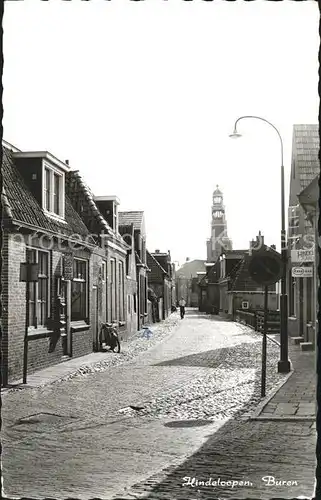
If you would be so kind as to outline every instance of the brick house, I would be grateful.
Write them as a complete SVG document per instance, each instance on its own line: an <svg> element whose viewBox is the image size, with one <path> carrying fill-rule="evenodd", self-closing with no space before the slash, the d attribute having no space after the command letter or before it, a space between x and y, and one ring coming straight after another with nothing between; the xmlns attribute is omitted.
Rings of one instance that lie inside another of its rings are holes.
<svg viewBox="0 0 321 500"><path fill-rule="evenodd" d="M318 178L320 171L320 164L318 156L319 150L319 126L311 124L303 125L293 125L292 161L291 170L289 200L288 227L288 305L289 316L288 321L289 336L302 337L304 341L313 344L315 337L317 318L316 309L317 297L316 268L311 276L301 277L293 276L293 268L314 268L316 263L314 247L317 231L309 219L302 203L306 197L310 188L314 186L317 191L316 198L319 194L318 185ZM300 257L306 253L304 260ZM307 254L311 254L310 259Z"/></svg>
<svg viewBox="0 0 321 500"><path fill-rule="evenodd" d="M103 196L95 197L77 170L68 171L66 179L66 191L75 209L80 215L81 219L95 239L100 258L95 260L94 264L96 273L99 277L93 285L92 291L95 308L95 342L96 350L99 350L99 329L102 322L116 323L119 328L119 335L121 340L128 337L127 324L127 298L126 287L127 283L125 278L126 268L126 261L128 246L119 232L119 222L118 211L119 201L116 196Z"/></svg>
<svg viewBox="0 0 321 500"><path fill-rule="evenodd" d="M164 320L171 312L172 308L176 302L175 269L174 265L171 261L171 257L170 252L166 253L161 253L158 249L154 253L150 253L150 255L159 265L160 269L164 273L165 271L164 277L162 281L162 289L157 286L157 290L162 290L161 296L155 289L156 294L162 299L162 316ZM153 289L156 284L156 281L151 282ZM155 279L153 275L150 278L150 280ZM155 270L156 273L156 267Z"/></svg>
<svg viewBox="0 0 321 500"><path fill-rule="evenodd" d="M148 291L147 270L148 270L146 254L146 234L144 212L142 211L121 211L119 214L119 226L126 226L133 225L134 235L134 243L136 266L137 292L137 304L134 303L134 309L136 310L137 318L137 330L140 330L147 320L148 314Z"/></svg>
<svg viewBox="0 0 321 500"><path fill-rule="evenodd" d="M21 378L23 369L23 359L24 345L28 345L28 373L56 364L72 356L81 356L92 352L95 342L94 334L95 318L93 312L95 308L91 292L92 288L98 279L98 273L94 263L99 257L96 243L90 232L76 211L66 191L66 180L70 167L47 152L23 152L3 141L2 160L3 186L2 197L3 221L2 314L2 381L4 385ZM20 281L20 265L26 262L39 264L37 281L29 284L27 297L27 286L25 282Z"/></svg>

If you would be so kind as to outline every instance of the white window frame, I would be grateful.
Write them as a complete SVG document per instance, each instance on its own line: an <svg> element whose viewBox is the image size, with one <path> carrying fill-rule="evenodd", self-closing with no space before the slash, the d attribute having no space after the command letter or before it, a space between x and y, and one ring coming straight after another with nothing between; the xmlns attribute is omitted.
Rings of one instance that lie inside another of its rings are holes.
<svg viewBox="0 0 321 500"><path fill-rule="evenodd" d="M85 316L83 319L79 320L74 320L74 319L71 321L84 321L89 317L88 310L89 290L89 261L86 259L80 258L78 257L74 257L73 262L73 267L74 265L74 261L81 261L85 263L85 279L81 278L74 277L72 281L73 282L78 282L85 283L86 285L86 291L85 310ZM72 315L72 310L71 312L71 317Z"/></svg>
<svg viewBox="0 0 321 500"><path fill-rule="evenodd" d="M119 300L119 320L121 321L125 321L125 275L124 262L119 260L118 263L118 278L119 284L118 282Z"/></svg>
<svg viewBox="0 0 321 500"><path fill-rule="evenodd" d="M47 161L43 159L42 166L42 177L43 181L42 190L42 206L44 211L49 215L58 218L64 219L65 215L65 174L51 164ZM59 203L58 214L54 212L54 173L60 177L59 186ZM50 182L49 193L50 197L49 204L50 204L49 209L45 208L46 198L46 169L48 169L50 173Z"/></svg>
<svg viewBox="0 0 321 500"><path fill-rule="evenodd" d="M36 251L36 262L39 263L39 252L46 253L48 256L48 267L47 294L48 299L47 302L47 316L46 320L50 319L51 313L51 277L50 272L51 266L50 255L50 251L45 249L39 249L38 247L26 246L26 257L29 250L30 251ZM37 322L37 326L28 326L28 331L31 331L44 328L47 328L47 325L42 325ZM37 304L38 300L38 281L34 283L35 289L35 296L36 294L35 300ZM28 283L27 286L31 286ZM29 307L29 304L26 306Z"/></svg>

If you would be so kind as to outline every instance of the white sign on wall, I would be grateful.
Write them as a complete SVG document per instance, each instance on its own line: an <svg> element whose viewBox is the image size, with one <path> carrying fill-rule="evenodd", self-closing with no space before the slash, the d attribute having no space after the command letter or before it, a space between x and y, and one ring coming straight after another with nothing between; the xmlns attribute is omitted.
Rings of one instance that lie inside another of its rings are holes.
<svg viewBox="0 0 321 500"><path fill-rule="evenodd" d="M315 259L314 248L306 250L291 250L291 261L295 263L310 262L314 262Z"/></svg>
<svg viewBox="0 0 321 500"><path fill-rule="evenodd" d="M292 270L292 277L302 278L307 277L313 277L313 267L293 267Z"/></svg>

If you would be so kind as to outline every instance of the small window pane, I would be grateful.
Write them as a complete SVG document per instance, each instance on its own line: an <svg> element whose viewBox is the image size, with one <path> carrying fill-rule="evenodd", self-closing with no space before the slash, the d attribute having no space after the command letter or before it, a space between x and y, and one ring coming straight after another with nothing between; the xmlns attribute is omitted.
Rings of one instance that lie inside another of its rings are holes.
<svg viewBox="0 0 321 500"><path fill-rule="evenodd" d="M50 170L46 168L45 171L45 209L49 211L50 209Z"/></svg>
<svg viewBox="0 0 321 500"><path fill-rule="evenodd" d="M54 205L53 209L54 213L59 214L60 195L59 191L60 187L60 177L58 174L54 174L54 188L53 192L54 198Z"/></svg>

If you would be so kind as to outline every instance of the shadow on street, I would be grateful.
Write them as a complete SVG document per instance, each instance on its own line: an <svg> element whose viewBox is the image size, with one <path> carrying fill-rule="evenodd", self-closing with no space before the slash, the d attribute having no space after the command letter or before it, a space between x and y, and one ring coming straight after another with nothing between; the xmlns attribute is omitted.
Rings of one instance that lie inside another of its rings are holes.
<svg viewBox="0 0 321 500"><path fill-rule="evenodd" d="M315 473L315 455L316 435L312 428L311 422L290 421L251 421L240 418L248 406L258 400L254 395L261 384L261 370L256 368L253 396L231 419L227 421L213 434L209 434L206 443L194 454L178 465L171 466L148 478L148 481L137 484L131 488L130 493L146 500L164 499L168 500L253 499L290 499L302 495L311 496L313 492ZM231 368L253 368L253 359L234 358L229 347L213 351L187 356L164 362L157 365L173 365L217 367L223 362ZM164 426L173 428L189 426L209 425L211 421L201 420L175 420L164 423ZM242 343L239 349L250 348L251 343ZM114 500L123 498L119 496Z"/></svg>

